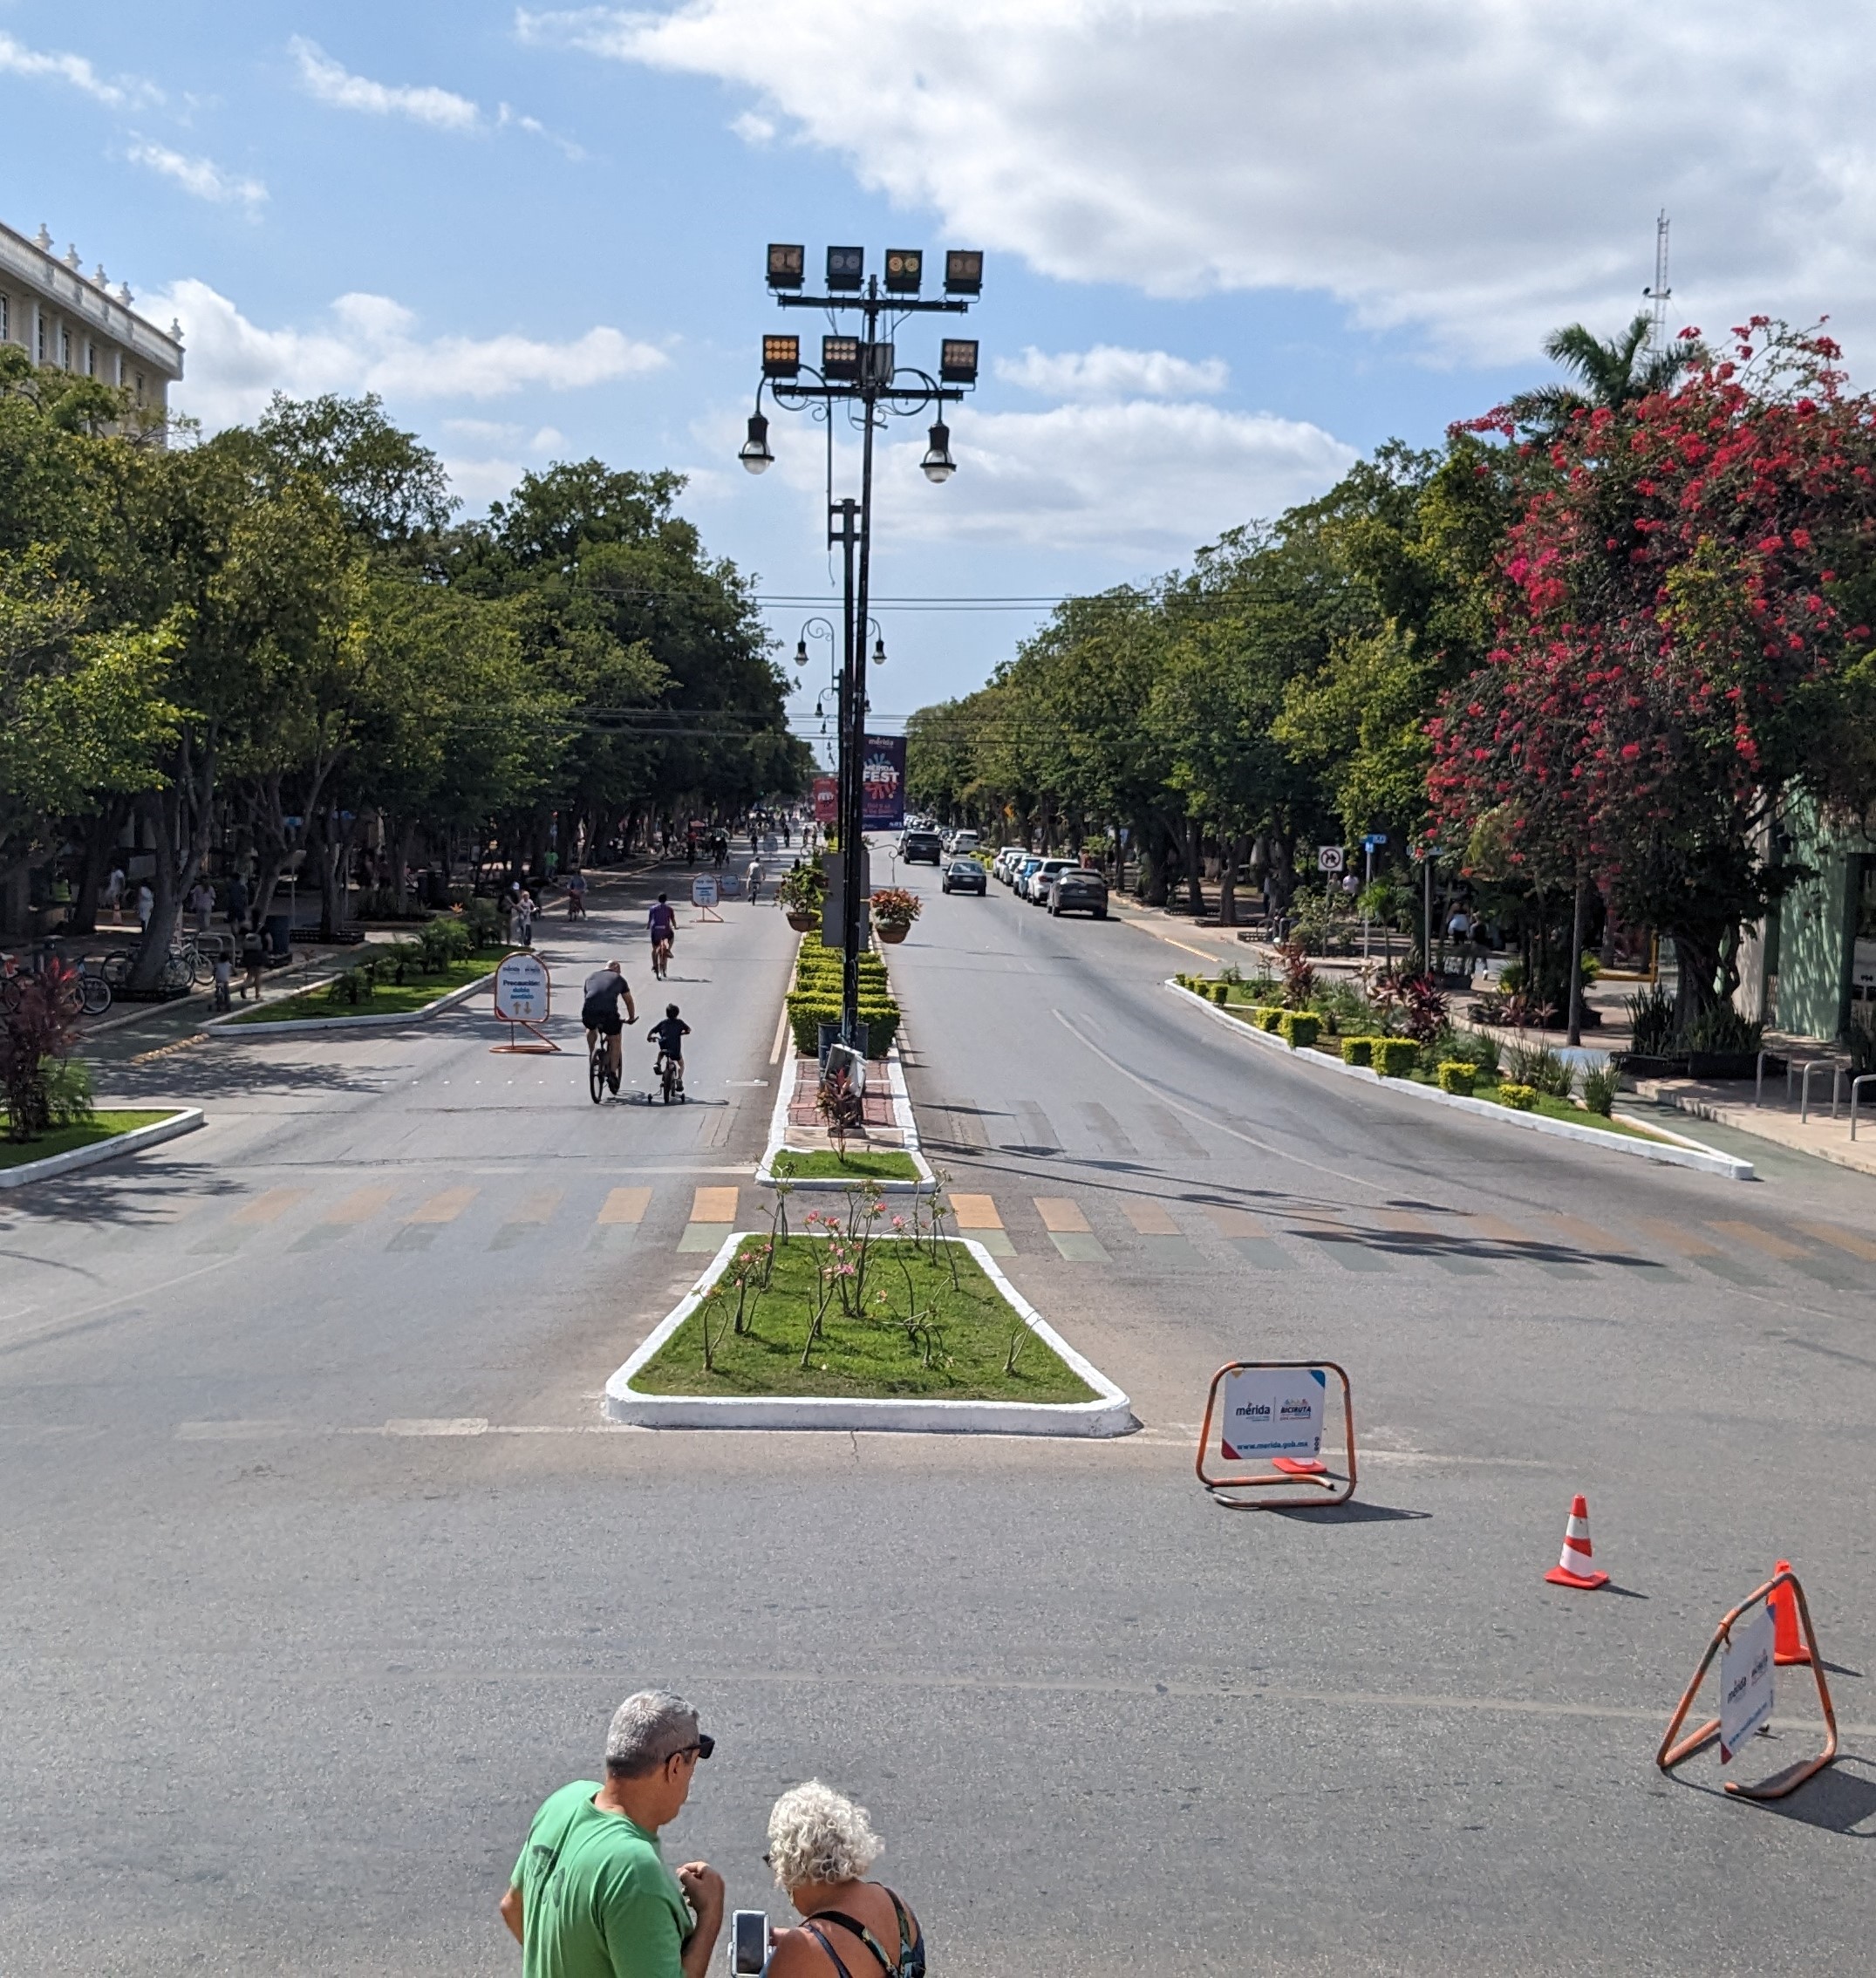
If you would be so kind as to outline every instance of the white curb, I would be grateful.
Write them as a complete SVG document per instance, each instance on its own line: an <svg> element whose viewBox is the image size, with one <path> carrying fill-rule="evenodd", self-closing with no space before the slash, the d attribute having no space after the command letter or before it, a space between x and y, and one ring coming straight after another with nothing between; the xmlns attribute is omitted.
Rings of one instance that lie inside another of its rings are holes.
<svg viewBox="0 0 1876 1978"><path fill-rule="evenodd" d="M745 1231L730 1234L684 1299L652 1332L606 1383L602 1412L609 1421L651 1428L903 1431L931 1433L1006 1434L1089 1438L1121 1436L1136 1426L1129 1397L1057 1334L1008 1281L984 1246L971 1238L946 1238L945 1242L962 1242L1014 1312L1097 1395L1094 1401L1074 1403L849 1397L659 1395L633 1390L631 1381L689 1318L745 1241L763 1232ZM911 1240L883 1235L874 1241Z"/></svg>
<svg viewBox="0 0 1876 1978"><path fill-rule="evenodd" d="M841 1191L870 1185L882 1194L912 1194L937 1189L937 1177L920 1151L917 1129L896 1041L886 1059L888 1082L905 1124L903 1149L911 1158L918 1179L877 1180L869 1183L860 1177L783 1177L792 1191ZM803 1152L786 1148L788 1114L795 1088L795 1060L791 1047L783 1061L780 1090L771 1117L767 1142L755 1170L754 1180L758 1186L774 1188L779 1181L774 1171L774 1159L781 1151Z"/></svg>
<svg viewBox="0 0 1876 1978"><path fill-rule="evenodd" d="M1279 1036L1245 1023L1169 978L1163 984L1216 1020L1259 1045L1280 1051L1289 1061L1308 1068L1365 1081L1407 1099L1459 1109L1500 1125L1566 1139L1608 1151L1711 1173L1738 1182L1756 1179L1751 1163L1676 1136L1673 1145L1618 1135L1533 1113L1521 1113L1492 1102L1446 1092L1405 1079L1384 1079L1370 1067L1353 1066L1313 1050L1293 1050Z"/></svg>
<svg viewBox="0 0 1876 1978"><path fill-rule="evenodd" d="M247 1042L288 1035L304 1035L348 1030L382 1030L399 1027L433 1017L461 1004L489 986L495 978L493 972L417 1009L399 1013L360 1015L332 1018L286 1020L272 1022L239 1020L250 1013L235 1012L207 1020L203 1030L220 1040Z"/></svg>
<svg viewBox="0 0 1876 1978"><path fill-rule="evenodd" d="M174 1112L171 1116L99 1142L39 1160L0 1170L0 1189L10 1189L81 1169L154 1146L202 1127L206 1123L204 1113L198 1108L182 1108Z"/></svg>

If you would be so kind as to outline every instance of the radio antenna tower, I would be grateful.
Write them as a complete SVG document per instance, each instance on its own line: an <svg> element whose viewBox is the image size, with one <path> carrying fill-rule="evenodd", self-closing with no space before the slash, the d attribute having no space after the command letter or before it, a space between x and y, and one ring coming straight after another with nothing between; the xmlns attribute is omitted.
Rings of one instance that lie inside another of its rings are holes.
<svg viewBox="0 0 1876 1978"><path fill-rule="evenodd" d="M1653 302L1652 345L1658 351L1667 348L1668 306L1673 294L1669 283L1669 219L1663 208L1657 218L1654 280L1652 285L1643 289L1643 296Z"/></svg>

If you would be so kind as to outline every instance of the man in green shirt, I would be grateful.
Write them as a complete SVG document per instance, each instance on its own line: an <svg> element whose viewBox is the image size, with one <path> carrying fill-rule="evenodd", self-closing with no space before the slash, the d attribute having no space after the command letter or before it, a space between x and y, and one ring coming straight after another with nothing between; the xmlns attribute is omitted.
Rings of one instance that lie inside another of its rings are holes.
<svg viewBox="0 0 1876 1978"><path fill-rule="evenodd" d="M644 1691L629 1697L613 1715L605 1746L605 1782L576 1781L551 1795L537 1811L499 1910L523 1950L523 1978L703 1978L721 1926L725 1893L722 1878L705 1862L688 1863L673 1875L660 1857L656 1835L685 1805L698 1763L711 1756L714 1741L699 1729L696 1712L686 1702L665 1691Z"/></svg>

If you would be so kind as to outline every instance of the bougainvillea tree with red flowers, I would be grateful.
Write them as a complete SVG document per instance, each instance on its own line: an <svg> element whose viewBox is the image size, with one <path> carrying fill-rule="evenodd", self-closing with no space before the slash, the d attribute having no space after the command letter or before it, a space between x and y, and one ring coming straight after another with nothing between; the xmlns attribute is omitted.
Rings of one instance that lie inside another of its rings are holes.
<svg viewBox="0 0 1876 1978"><path fill-rule="evenodd" d="M1540 884L1586 874L1626 920L1652 924L1676 942L1682 1025L1732 992L1739 930L1762 914L1779 880L1768 856L1769 824L1796 790L1838 800L1847 760L1838 698L1869 651L1876 609L1876 401L1849 392L1833 342L1757 319L1737 333L1729 354L1626 407L1580 413L1552 442L1522 449L1526 494L1503 555L1496 638L1485 664L1445 696L1435 722L1430 794L1446 827L1463 837L1487 815L1511 863ZM1514 439L1513 419L1502 413L1474 425Z"/></svg>

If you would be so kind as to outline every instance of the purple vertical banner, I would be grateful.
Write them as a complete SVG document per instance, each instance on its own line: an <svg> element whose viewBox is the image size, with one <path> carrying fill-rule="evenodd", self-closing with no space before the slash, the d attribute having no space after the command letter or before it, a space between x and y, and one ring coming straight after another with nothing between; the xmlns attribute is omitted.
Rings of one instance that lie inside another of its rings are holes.
<svg viewBox="0 0 1876 1978"><path fill-rule="evenodd" d="M897 830L904 827L906 753L905 737L866 737L862 767L863 829L871 830Z"/></svg>

